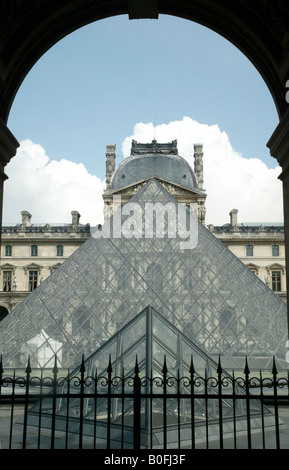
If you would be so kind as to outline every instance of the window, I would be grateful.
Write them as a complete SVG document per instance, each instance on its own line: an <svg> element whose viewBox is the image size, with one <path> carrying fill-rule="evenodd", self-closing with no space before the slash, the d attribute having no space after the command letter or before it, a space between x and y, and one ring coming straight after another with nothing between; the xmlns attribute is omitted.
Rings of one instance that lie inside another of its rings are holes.
<svg viewBox="0 0 289 470"><path fill-rule="evenodd" d="M38 246L36 245L32 245L31 248L31 256L37 256L38 254Z"/></svg>
<svg viewBox="0 0 289 470"><path fill-rule="evenodd" d="M246 245L246 256L253 256L253 245Z"/></svg>
<svg viewBox="0 0 289 470"><path fill-rule="evenodd" d="M281 271L272 271L272 290L275 292L280 292L281 290Z"/></svg>
<svg viewBox="0 0 289 470"><path fill-rule="evenodd" d="M32 291L36 289L38 280L38 271L29 271L29 291Z"/></svg>
<svg viewBox="0 0 289 470"><path fill-rule="evenodd" d="M11 287L12 285L12 272L10 271L3 271L3 291L8 292L9 292L13 289Z"/></svg>
<svg viewBox="0 0 289 470"><path fill-rule="evenodd" d="M5 248L5 256L12 256L12 246L10 245L6 245Z"/></svg>
<svg viewBox="0 0 289 470"><path fill-rule="evenodd" d="M272 245L272 256L279 256L279 245Z"/></svg>
<svg viewBox="0 0 289 470"><path fill-rule="evenodd" d="M63 256L63 245L57 245L57 256Z"/></svg>

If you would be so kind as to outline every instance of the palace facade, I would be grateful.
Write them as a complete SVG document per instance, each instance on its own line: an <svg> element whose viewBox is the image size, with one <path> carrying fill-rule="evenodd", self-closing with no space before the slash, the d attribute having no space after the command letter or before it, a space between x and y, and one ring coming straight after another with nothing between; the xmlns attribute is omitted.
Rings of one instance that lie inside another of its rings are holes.
<svg viewBox="0 0 289 470"><path fill-rule="evenodd" d="M150 144L143 144L132 142L131 155L115 169L115 145L106 145L106 189L103 194L105 220L112 216L116 209L115 202L125 204L153 177L157 179L163 187L181 203L187 205L196 205L199 221L203 224L238 258L280 297L286 302L285 248L284 243L284 225L280 223L247 223L238 221L238 209L230 211L228 223L221 226L206 224L205 215L206 192L203 188L203 147L199 144L194 144L194 172L188 163L178 155L176 141L162 145L155 140ZM71 211L71 223L63 224L48 223L44 224L32 224L32 215L24 209L21 213L21 223L14 225L3 225L0 270L0 321L32 292L56 269L80 247L91 236L90 224L80 224L80 214L76 211ZM145 166L143 157L149 150L152 154L150 166ZM183 171L178 174L180 163ZM169 153L170 159L166 158Z"/></svg>

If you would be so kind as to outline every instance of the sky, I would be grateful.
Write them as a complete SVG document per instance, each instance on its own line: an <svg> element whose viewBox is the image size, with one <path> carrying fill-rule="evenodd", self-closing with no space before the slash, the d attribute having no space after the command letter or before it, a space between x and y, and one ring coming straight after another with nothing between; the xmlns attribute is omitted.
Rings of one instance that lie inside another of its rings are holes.
<svg viewBox="0 0 289 470"><path fill-rule="evenodd" d="M195 23L175 17L161 15L158 20L128 20L127 16L114 17L92 23L68 35L49 50L33 67L23 82L15 98L8 121L8 127L20 143L17 154L5 168L9 179L5 182L3 216L3 224L20 223L22 210L28 210L32 215L32 223L66 223L71 221L71 210L79 210L82 223L101 223L103 216L102 192L105 188L105 156L107 144L116 144L117 164L129 155L131 139L148 143L155 137L160 143L177 139L179 153L193 165L193 143L202 143L204 151L204 187L207 193L206 222L221 225L229 222L229 210L237 208L240 222L283 222L281 181L277 177L282 171L266 146L278 122L278 116L270 93L259 73L248 59L233 45L215 32Z"/></svg>

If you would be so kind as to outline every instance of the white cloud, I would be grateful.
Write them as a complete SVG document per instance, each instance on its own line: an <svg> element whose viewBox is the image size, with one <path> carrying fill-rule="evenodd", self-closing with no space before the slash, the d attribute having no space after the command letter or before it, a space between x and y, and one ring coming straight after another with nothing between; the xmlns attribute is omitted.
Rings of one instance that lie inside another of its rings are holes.
<svg viewBox="0 0 289 470"><path fill-rule="evenodd" d="M89 174L85 167L82 163L76 163L63 159L59 161L50 160L42 146L27 140L22 141L16 155L7 166L6 172L9 178L5 183L4 190L3 223L21 223L21 210L28 210L32 215L32 223L56 223L60 222L71 223L71 210L77 210L81 215L80 222L84 224L89 223L94 224L103 222L103 208L102 193L105 186L105 182L93 175Z"/></svg>
<svg viewBox="0 0 289 470"><path fill-rule="evenodd" d="M227 134L221 131L217 125L208 125L199 123L188 117L184 117L181 121L176 121L154 127L152 123L145 124L141 123L136 124L133 135L124 140L122 148L125 157L129 155L132 138L140 142L150 142L154 137L160 142L167 142L177 138L179 154L188 160L193 169L194 164L193 159L194 143L203 143L204 159L204 187L207 193L206 211L206 223L220 224L229 223L229 212L235 208L239 210L238 218L240 222L283 222L283 214L282 184L278 177L281 172L280 166L270 170L259 158L246 159L238 152L232 148Z"/></svg>
<svg viewBox="0 0 289 470"><path fill-rule="evenodd" d="M194 143L202 143L204 150L204 186L208 195L206 205L206 223L221 224L229 222L229 212L234 208L239 209L239 222L283 222L282 185L278 177L281 171L280 166L270 170L261 160L256 158L247 159L231 147L228 135L216 125L201 124L186 116L182 120L159 125L155 129L152 123L139 123L135 125L133 135L126 138L123 143L122 150L125 157L130 154L131 140L134 139L140 142L150 142L154 137L160 142L167 142L177 138L179 153L193 166ZM20 223L22 210L28 210L32 215L32 223L71 222L71 210L77 210L81 215L81 223L94 225L103 221L103 206L102 193L105 188L105 182L96 176L89 174L84 165L63 159L59 161L50 160L42 146L34 143L30 140L23 140L16 155L5 169L9 179L5 182L4 191L3 223Z"/></svg>

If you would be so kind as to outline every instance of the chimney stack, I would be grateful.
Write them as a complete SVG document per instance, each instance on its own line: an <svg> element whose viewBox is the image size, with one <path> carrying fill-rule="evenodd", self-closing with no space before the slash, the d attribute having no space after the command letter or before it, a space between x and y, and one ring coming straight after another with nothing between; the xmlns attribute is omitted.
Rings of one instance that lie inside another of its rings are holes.
<svg viewBox="0 0 289 470"><path fill-rule="evenodd" d="M237 219L238 210L236 209L232 209L229 215L230 215L230 223L233 228L237 229L238 220Z"/></svg>
<svg viewBox="0 0 289 470"><path fill-rule="evenodd" d="M203 188L204 177L203 174L203 148L202 144L194 144L194 170L198 183L198 188L202 190Z"/></svg>
<svg viewBox="0 0 289 470"><path fill-rule="evenodd" d="M73 211L71 212L72 218L72 225L75 227L77 227L79 224L80 215L78 211Z"/></svg>
<svg viewBox="0 0 289 470"><path fill-rule="evenodd" d="M116 156L115 153L116 145L107 145L106 148L107 148L106 155L106 188L109 188L110 186L111 178L114 172L115 168L115 160Z"/></svg>
<svg viewBox="0 0 289 470"><path fill-rule="evenodd" d="M23 211L21 212L22 218L22 225L26 227L31 225L31 219L32 215L27 211Z"/></svg>

